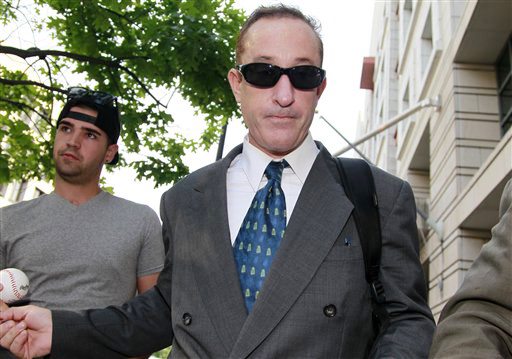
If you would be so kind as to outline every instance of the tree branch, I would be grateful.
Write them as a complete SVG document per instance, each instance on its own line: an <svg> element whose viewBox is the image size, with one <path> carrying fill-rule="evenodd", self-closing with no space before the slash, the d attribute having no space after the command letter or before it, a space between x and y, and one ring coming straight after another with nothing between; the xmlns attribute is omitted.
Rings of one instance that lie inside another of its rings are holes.
<svg viewBox="0 0 512 359"><path fill-rule="evenodd" d="M148 95L160 106L165 107L150 91L147 87L138 77L138 76L126 67L119 63L125 59L134 59L138 58L145 59L150 59L146 57L129 56L115 60L110 60L62 51L54 50L42 50L35 48L24 50L17 48L5 46L0 46L0 53L11 54L25 59L30 57L39 56L40 59L44 59L47 56L58 56L65 57L84 62L87 62L102 65L112 68L118 68L124 71L137 82ZM33 83L34 85L38 85L40 83ZM45 84L42 87L48 88Z"/></svg>
<svg viewBox="0 0 512 359"><path fill-rule="evenodd" d="M59 92L63 94L67 94L67 90L46 85L42 83L34 81L26 80L13 80L2 78L0 78L0 83L8 85L22 85L26 86L28 85L32 85L44 88L45 89L56 92Z"/></svg>
<svg viewBox="0 0 512 359"><path fill-rule="evenodd" d="M70 86L69 81L67 79L66 74L64 74L58 63L58 62L51 58L49 59L52 64L58 71L58 72L66 83L68 87Z"/></svg>
<svg viewBox="0 0 512 359"><path fill-rule="evenodd" d="M11 100L6 98L0 97L0 101L6 102L11 104L21 109L22 111L24 107L25 107L31 110L37 114L46 122L51 126L53 127L53 126L49 120L48 117L41 113L31 106L21 102Z"/></svg>
<svg viewBox="0 0 512 359"><path fill-rule="evenodd" d="M32 36L34 44L36 42L34 34L34 29L33 29L31 21L27 18L26 14L19 8L19 3L18 1L18 6L12 6L12 5L8 3L6 4L8 8L10 8L17 12L18 12L22 15L25 20L25 23L29 26ZM15 16L13 12L13 16L14 20L17 20L16 14ZM9 38L12 33L8 35L7 38ZM18 27L19 28L13 31L14 32L16 31L20 28ZM7 14L3 14L4 16Z"/></svg>
<svg viewBox="0 0 512 359"><path fill-rule="evenodd" d="M117 67L121 61L129 59L140 59L149 60L149 57L145 56L131 56L121 57L115 60L111 60L68 52L67 51L51 50L41 50L37 48L30 48L26 50L8 46L0 46L0 53L15 55L24 59L38 56L41 60L48 56L65 57L84 62L88 62L103 65L110 67Z"/></svg>
<svg viewBox="0 0 512 359"><path fill-rule="evenodd" d="M43 134L39 128L39 127L35 121L33 120L32 119L28 112L23 108L20 108L21 112L22 110L23 112L32 123L43 140L47 142L47 140L45 139Z"/></svg>
<svg viewBox="0 0 512 359"><path fill-rule="evenodd" d="M119 65L119 68L123 70L135 80L149 96L153 98L153 99L159 106L163 106L165 108L167 107L161 103L150 91L146 86L132 71L125 67L121 65Z"/></svg>
<svg viewBox="0 0 512 359"><path fill-rule="evenodd" d="M136 26L136 27L140 29L140 25L139 25L135 22L126 16L127 15L121 14L119 13L106 7L101 5L102 4L97 4L98 7L120 18L125 20L129 23Z"/></svg>
<svg viewBox="0 0 512 359"><path fill-rule="evenodd" d="M48 74L50 82L50 86L54 87L53 86L52 71L50 64L46 58L42 61L44 61L46 65L48 70ZM52 96L51 106L50 109L49 113L50 113L49 119L51 123L51 114L53 113L54 105L54 97Z"/></svg>

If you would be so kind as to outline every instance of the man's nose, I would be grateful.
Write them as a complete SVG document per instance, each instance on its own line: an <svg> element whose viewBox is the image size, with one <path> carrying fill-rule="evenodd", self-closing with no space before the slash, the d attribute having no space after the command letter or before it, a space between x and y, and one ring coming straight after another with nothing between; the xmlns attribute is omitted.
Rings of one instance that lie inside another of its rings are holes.
<svg viewBox="0 0 512 359"><path fill-rule="evenodd" d="M80 133L77 131L72 131L74 132L70 133L67 139L67 144L70 146L74 147L79 148L81 143L80 138Z"/></svg>
<svg viewBox="0 0 512 359"><path fill-rule="evenodd" d="M280 78L276 84L273 89L274 93L273 97L275 102L278 103L282 107L288 107L294 102L294 98L295 90L288 76L288 75L283 74Z"/></svg>

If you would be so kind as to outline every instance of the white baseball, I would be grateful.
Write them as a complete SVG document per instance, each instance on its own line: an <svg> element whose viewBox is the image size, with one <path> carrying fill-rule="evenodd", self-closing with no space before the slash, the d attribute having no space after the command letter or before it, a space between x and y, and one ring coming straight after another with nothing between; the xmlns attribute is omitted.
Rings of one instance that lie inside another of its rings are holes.
<svg viewBox="0 0 512 359"><path fill-rule="evenodd" d="M28 278L24 272L18 269L12 268L7 268L0 271L0 282L4 288L0 292L0 300L8 304L21 299L27 294L29 287L29 282Z"/></svg>

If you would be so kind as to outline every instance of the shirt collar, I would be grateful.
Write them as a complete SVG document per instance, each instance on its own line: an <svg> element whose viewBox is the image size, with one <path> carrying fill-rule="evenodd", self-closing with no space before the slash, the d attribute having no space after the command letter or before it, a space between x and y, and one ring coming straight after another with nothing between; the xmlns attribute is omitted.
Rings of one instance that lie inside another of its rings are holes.
<svg viewBox="0 0 512 359"><path fill-rule="evenodd" d="M248 136L245 135L242 152L240 156L240 163L253 190L257 191L265 170L270 161L276 160L265 153L253 145L249 143ZM300 146L296 149L283 157L289 164L292 170L303 184L306 179L319 151L309 131L307 136Z"/></svg>

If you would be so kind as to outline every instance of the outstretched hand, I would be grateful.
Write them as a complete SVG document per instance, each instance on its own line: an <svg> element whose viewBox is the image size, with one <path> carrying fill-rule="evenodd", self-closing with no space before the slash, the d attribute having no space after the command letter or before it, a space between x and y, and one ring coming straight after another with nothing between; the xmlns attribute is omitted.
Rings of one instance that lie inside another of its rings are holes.
<svg viewBox="0 0 512 359"><path fill-rule="evenodd" d="M51 349L52 335L52 318L50 310L34 306L23 306L25 307L10 308L0 312L0 345L9 350L18 358L29 359L36 357L41 357L49 354Z"/></svg>

